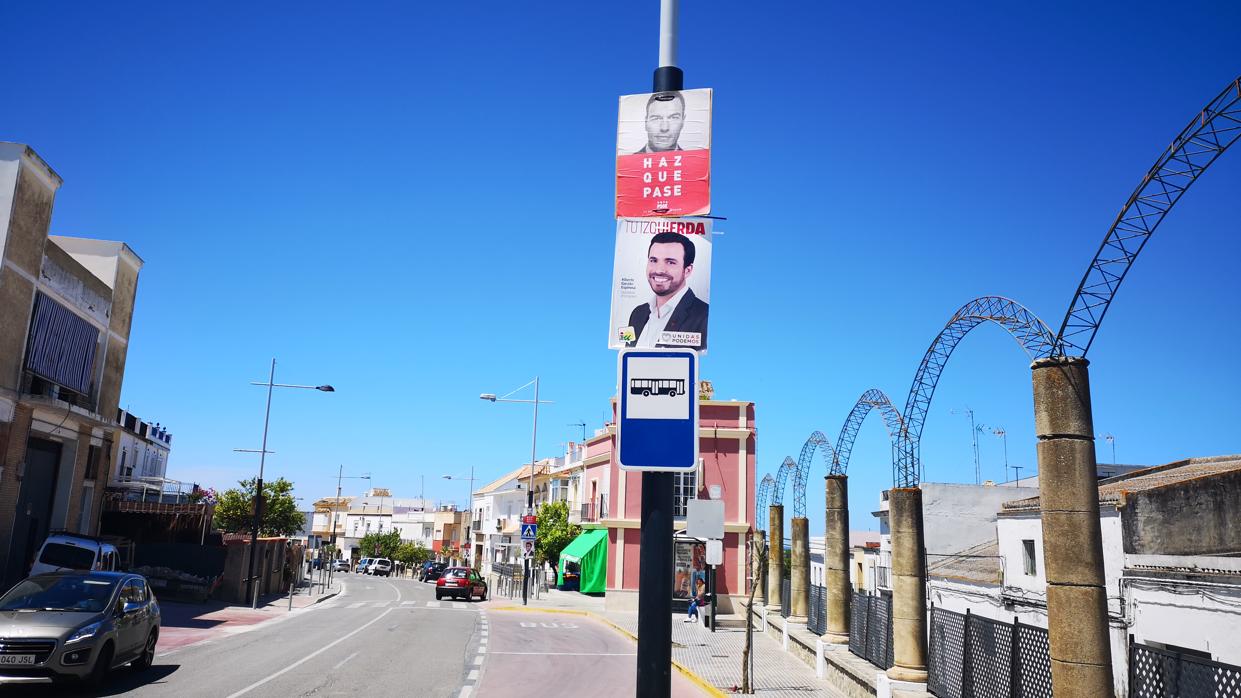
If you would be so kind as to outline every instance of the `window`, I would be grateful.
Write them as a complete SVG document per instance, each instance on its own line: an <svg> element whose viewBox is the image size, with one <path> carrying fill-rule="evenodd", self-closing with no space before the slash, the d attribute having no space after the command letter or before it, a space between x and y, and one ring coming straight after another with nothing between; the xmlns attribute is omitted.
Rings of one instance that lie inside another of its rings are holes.
<svg viewBox="0 0 1241 698"><path fill-rule="evenodd" d="M90 485L85 485L82 489L79 512L80 516L77 530L81 533L85 534L90 533L89 529L91 522L91 517L94 492L94 487Z"/></svg>
<svg viewBox="0 0 1241 698"><path fill-rule="evenodd" d="M1037 575L1037 562L1035 545L1035 541L1031 539L1026 539L1022 541L1024 571L1026 575L1033 576Z"/></svg>
<svg viewBox="0 0 1241 698"><path fill-rule="evenodd" d="M674 518L684 518L687 514L687 501L697 497L697 474L695 470L687 472L679 472L674 474L674 505L673 510Z"/></svg>

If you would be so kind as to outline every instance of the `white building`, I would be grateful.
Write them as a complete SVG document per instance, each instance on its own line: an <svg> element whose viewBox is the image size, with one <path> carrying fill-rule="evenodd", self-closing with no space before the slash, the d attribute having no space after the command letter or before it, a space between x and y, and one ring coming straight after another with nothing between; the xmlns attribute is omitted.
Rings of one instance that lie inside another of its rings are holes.
<svg viewBox="0 0 1241 698"><path fill-rule="evenodd" d="M531 466L527 465L504 475L474 492L472 500L473 521L473 556L482 572L489 573L493 563L519 563L520 520L526 509ZM535 471L536 487L538 478L547 472L547 467L541 464Z"/></svg>

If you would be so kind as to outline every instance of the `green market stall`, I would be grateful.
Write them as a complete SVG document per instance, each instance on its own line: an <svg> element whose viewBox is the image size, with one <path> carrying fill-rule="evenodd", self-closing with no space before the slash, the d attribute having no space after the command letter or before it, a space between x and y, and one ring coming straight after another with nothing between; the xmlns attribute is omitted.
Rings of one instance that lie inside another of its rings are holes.
<svg viewBox="0 0 1241 698"><path fill-rule="evenodd" d="M572 575L572 567L578 567L579 581L578 590L583 593L603 593L606 585L607 555L607 541L608 533L606 529L592 529L584 531L560 552L557 585L563 589L565 582L566 567L570 566L570 575Z"/></svg>

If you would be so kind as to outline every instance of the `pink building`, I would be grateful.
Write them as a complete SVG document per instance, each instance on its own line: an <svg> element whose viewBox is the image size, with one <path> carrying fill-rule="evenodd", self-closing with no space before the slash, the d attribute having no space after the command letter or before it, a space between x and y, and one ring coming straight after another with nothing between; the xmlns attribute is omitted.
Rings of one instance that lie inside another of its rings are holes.
<svg viewBox="0 0 1241 698"><path fill-rule="evenodd" d="M750 582L747 550L754 523L755 489L755 450L754 403L739 401L700 400L700 467L696 473L677 474L675 478L675 535L676 573L668 593L677 598L687 598L696 581L702 577L703 542L684 537L685 502L692 498L707 499L710 486L719 484L725 507L724 563L715 570L720 612L728 613L748 595ZM583 490L589 501L597 503L592 520L583 520L584 527L600 527L608 529L607 610L629 611L637 608L642 473L619 470L615 458L615 403L613 399L614 422L586 443Z"/></svg>

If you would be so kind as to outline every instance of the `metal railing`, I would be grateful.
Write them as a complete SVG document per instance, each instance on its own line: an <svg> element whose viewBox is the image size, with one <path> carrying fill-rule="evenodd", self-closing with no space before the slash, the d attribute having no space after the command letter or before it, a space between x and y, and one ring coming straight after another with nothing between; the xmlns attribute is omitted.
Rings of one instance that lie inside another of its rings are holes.
<svg viewBox="0 0 1241 698"><path fill-rule="evenodd" d="M892 600L890 596L878 595L870 595L854 591L852 597L850 620L849 648L852 653L867 660L882 669L887 669L893 666L892 622Z"/></svg>
<svg viewBox="0 0 1241 698"><path fill-rule="evenodd" d="M1172 696L1183 698L1241 698L1241 666L1226 664L1198 657L1136 643L1130 634L1129 643L1129 697L1134 698L1166 698Z"/></svg>
<svg viewBox="0 0 1241 698"><path fill-rule="evenodd" d="M522 564L502 563L493 563L491 567L492 581L489 586L491 594L511 599L520 599L522 595L524 571ZM547 591L547 584L545 576L537 568L532 570L532 582L529 589L529 598L534 599L541 598L542 593Z"/></svg>
<svg viewBox="0 0 1241 698"><path fill-rule="evenodd" d="M1012 624L969 613L961 614L935 607L931 607L928 673L928 691L942 698L1052 698L1048 637L1046 629L1020 623L1015 616Z"/></svg>

